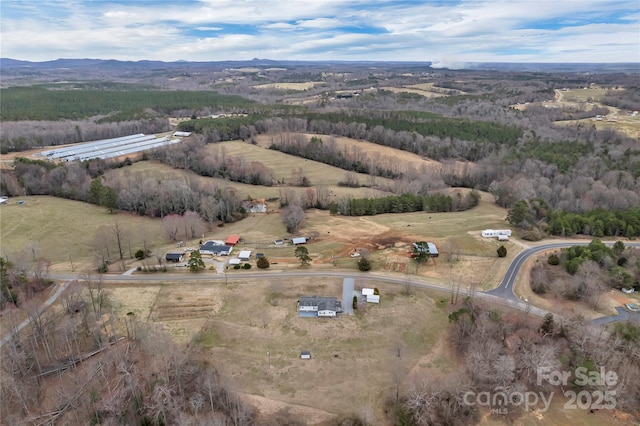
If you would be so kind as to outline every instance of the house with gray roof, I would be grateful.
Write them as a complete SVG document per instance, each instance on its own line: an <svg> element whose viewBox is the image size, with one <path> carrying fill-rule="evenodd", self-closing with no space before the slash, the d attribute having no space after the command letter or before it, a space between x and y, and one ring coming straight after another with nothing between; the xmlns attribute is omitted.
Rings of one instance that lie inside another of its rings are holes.
<svg viewBox="0 0 640 426"><path fill-rule="evenodd" d="M301 297L298 301L297 309L300 317L335 317L337 313L342 313L342 308L341 304L336 297L309 296L307 297Z"/></svg>

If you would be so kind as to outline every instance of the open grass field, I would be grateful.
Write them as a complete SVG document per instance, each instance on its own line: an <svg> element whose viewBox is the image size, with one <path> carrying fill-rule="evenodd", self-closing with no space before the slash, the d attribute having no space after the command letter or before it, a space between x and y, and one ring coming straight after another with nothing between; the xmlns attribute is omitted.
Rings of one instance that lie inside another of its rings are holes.
<svg viewBox="0 0 640 426"><path fill-rule="evenodd" d="M420 95L428 98L432 98L446 96L444 93L440 93L429 90L425 90L418 88L414 88L414 86L399 87L385 86L379 89L394 93L411 93Z"/></svg>
<svg viewBox="0 0 640 426"><path fill-rule="evenodd" d="M285 82L281 83L269 83L258 85L253 86L254 88L259 89L274 89L289 90L302 91L307 90L316 86L324 84L323 82L301 82L297 83L293 82Z"/></svg>
<svg viewBox="0 0 640 426"><path fill-rule="evenodd" d="M12 197L9 204L0 206L0 240L2 256L14 260L23 260L32 261L33 257L38 258L43 257L63 268L71 270L70 257L76 270L82 270L91 266L96 232L101 228L111 228L117 220L125 229L131 230L128 238L132 238L132 244L139 249L141 245L141 239L145 238L150 246L162 244L164 236L160 221L123 212L116 214L109 214L106 209L91 204L46 196ZM22 205L18 204L19 199L23 201Z"/></svg>
<svg viewBox="0 0 640 426"><path fill-rule="evenodd" d="M307 246L313 261L313 267L355 270L357 260L349 257L354 249L370 251L374 270L386 273L399 272L417 274L435 281L448 282L453 274L464 282L474 282L484 287L494 287L509 259L498 259L495 252L498 245L495 240L480 237L480 229L505 227L506 210L496 206L491 195L483 192L480 204L470 211L462 212L429 214L422 212L356 217L332 216L327 211L307 210L307 225L300 230L301 235L316 236ZM93 249L97 233L100 228L111 228L117 220L126 230L134 251L141 246L143 237L156 254L162 255L167 251L175 248L175 243L166 239L160 219L141 217L122 212L110 215L104 209L88 204L44 196L40 197L27 197L25 205L18 205L13 199L11 204L0 206L1 222L2 253L12 259L32 260L34 248L36 258L44 257L52 262L52 272L72 271L70 257L75 271L82 271L92 266L95 257ZM273 240L289 237L278 214L252 214L243 220L207 231L204 239L223 239L232 234L240 235L245 241L237 248L262 252L273 262L272 269L298 268L292 246L274 246ZM430 261L417 270L408 255L411 243L422 240L433 241L439 248L442 257ZM453 241L458 260L452 263L446 262L449 241ZM150 167L154 173L160 173L161 166L142 163L135 163L131 168ZM506 245L510 259L521 247L509 241ZM127 259L125 268L139 266L140 262ZM197 240L186 241L187 247L198 247ZM167 167L166 172L184 173ZM122 268L113 267L113 272L119 273ZM253 192L254 197L266 196Z"/></svg>
<svg viewBox="0 0 640 426"><path fill-rule="evenodd" d="M591 87L593 88L574 89L562 92L566 101L571 102L587 102L590 98L593 102L597 102L599 97L605 95L608 91L614 89L601 88Z"/></svg>
<svg viewBox="0 0 640 426"><path fill-rule="evenodd" d="M379 166L392 168L400 164L404 165L398 171L405 172L412 170L423 173L436 172L442 168L448 166L440 162L419 156L419 155L370 142L344 137L337 137L329 135L318 135L306 134L305 136L309 139L314 136L324 140L330 138L335 142L337 146L347 151L356 148L364 152ZM271 143L271 139L269 135L261 135L257 137L257 145L267 148ZM457 170L461 170L465 164L469 167L473 167L473 163L459 162L452 162L451 165ZM360 175L360 183L366 183L369 175ZM345 172L341 169L337 169L339 174L337 177L341 179ZM375 177L376 181L385 183L389 180ZM302 161L297 157L291 157L296 158L298 162ZM304 166L306 170L306 162Z"/></svg>
<svg viewBox="0 0 640 426"><path fill-rule="evenodd" d="M259 161L271 170L275 179L281 181L290 182L294 171L301 168L305 175L310 181L312 186L323 185L336 187L339 181L343 180L347 171L336 167L269 149L270 137L262 134L258 139L258 146L239 141L234 141L208 145L209 150L224 149L228 156L241 156L248 162ZM376 177L376 183L383 187L393 187L393 180ZM362 185L370 181L369 174L355 173Z"/></svg>
<svg viewBox="0 0 640 426"><path fill-rule="evenodd" d="M386 87L381 87L381 89L395 93L403 93L401 92L418 94L428 98L448 96L452 93L459 95L465 94L465 92L459 90L442 88L433 85L435 84L431 82L429 83L423 83L408 85L400 87L394 87L390 86Z"/></svg>
<svg viewBox="0 0 640 426"><path fill-rule="evenodd" d="M392 396L397 382L404 388L427 371L443 375L453 367L446 345L442 344L440 331L446 327L447 315L441 295L418 290L407 296L400 285L374 283L357 279L356 287L377 285L382 296L380 305L368 306L353 316L343 316L333 319L299 318L296 311L296 302L301 295L324 295L341 297L342 280L333 278L308 280L278 278L246 282L234 279L226 286L221 282L210 284L186 284L174 283L141 287L146 294L138 300L130 297L131 292L139 289L121 287L110 290L112 303L118 307L119 316L134 310L141 318L149 312L148 321L162 325L179 336L196 335L195 344L203 348L214 364L221 365L238 385L241 392L264 397L270 400L311 407L336 414L360 413L364 409L371 410L380 419L385 399ZM311 350L313 360L300 360L300 350ZM189 316L189 322L180 319L180 311Z"/></svg>

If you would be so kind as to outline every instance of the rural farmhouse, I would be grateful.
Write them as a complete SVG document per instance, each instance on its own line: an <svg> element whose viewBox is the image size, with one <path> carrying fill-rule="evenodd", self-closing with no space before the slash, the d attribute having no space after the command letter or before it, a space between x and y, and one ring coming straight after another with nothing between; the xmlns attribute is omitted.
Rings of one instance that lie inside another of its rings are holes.
<svg viewBox="0 0 640 426"><path fill-rule="evenodd" d="M341 303L337 301L336 297L311 296L309 297L301 297L298 301L298 305L297 309L300 317L335 317L337 313L342 313L342 308Z"/></svg>

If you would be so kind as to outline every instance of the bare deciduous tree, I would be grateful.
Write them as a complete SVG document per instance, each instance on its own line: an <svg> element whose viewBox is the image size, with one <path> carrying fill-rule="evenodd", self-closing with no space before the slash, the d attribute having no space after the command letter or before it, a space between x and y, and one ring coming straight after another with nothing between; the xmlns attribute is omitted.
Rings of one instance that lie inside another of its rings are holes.
<svg viewBox="0 0 640 426"><path fill-rule="evenodd" d="M285 208L281 210L281 215L283 222L287 228L287 232L294 233L298 231L305 224L306 220L305 212L300 206L294 205L290 205Z"/></svg>

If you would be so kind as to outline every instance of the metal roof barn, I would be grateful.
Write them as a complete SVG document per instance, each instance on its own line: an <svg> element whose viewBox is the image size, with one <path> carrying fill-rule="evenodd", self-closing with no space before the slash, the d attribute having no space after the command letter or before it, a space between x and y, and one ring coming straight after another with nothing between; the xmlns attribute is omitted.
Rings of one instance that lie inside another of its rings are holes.
<svg viewBox="0 0 640 426"><path fill-rule="evenodd" d="M94 146L100 146L101 144L110 143L129 140L143 136L145 136L143 133L138 134L120 137L116 138L104 139L93 141L76 144L66 147L57 148L41 152L40 155L43 156L51 156L57 153L61 153L73 151L80 148L86 148Z"/></svg>
<svg viewBox="0 0 640 426"><path fill-rule="evenodd" d="M179 139L172 140L168 140L165 138L162 138L144 143L138 143L133 146L129 146L107 150L103 150L99 152L89 153L83 156L78 156L70 157L67 161L72 161L78 159L82 161L88 160L96 158L105 159L117 157L134 153L145 151L170 145L181 142Z"/></svg>
<svg viewBox="0 0 640 426"><path fill-rule="evenodd" d="M83 146L77 147L73 150L53 154L50 158L56 159L57 158L64 158L72 156L80 156L84 154L110 149L126 147L132 144L146 141L150 141L157 140L156 136L150 135L146 136L142 136L108 144L102 144L98 146L88 146L90 147Z"/></svg>
<svg viewBox="0 0 640 426"><path fill-rule="evenodd" d="M167 137L158 138L154 135L145 135L143 133L116 138L99 140L51 150L43 151L40 155L48 157L50 159L59 159L63 161L74 161L78 160L82 161L97 158L106 159L153 149L181 142L181 139L170 139Z"/></svg>

